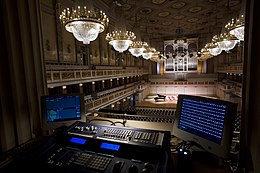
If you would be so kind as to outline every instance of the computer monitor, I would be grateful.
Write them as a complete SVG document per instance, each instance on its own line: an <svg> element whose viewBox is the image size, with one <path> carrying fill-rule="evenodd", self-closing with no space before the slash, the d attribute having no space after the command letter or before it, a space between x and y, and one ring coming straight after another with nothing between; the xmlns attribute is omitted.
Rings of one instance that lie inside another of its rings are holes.
<svg viewBox="0 0 260 173"><path fill-rule="evenodd" d="M175 120L173 131L173 135L185 141L193 142L201 146L205 150L222 158L227 158L230 150L232 138L234 119L237 112L237 104L231 102L213 98L209 97L189 95L178 95L178 99L176 111Z"/></svg>
<svg viewBox="0 0 260 173"><path fill-rule="evenodd" d="M43 117L43 129L46 130L54 130L62 126L68 126L75 122L77 120L83 120L83 116L82 115L84 112L84 95L80 93L75 93L71 94L51 95L49 95L41 96L41 106Z"/></svg>

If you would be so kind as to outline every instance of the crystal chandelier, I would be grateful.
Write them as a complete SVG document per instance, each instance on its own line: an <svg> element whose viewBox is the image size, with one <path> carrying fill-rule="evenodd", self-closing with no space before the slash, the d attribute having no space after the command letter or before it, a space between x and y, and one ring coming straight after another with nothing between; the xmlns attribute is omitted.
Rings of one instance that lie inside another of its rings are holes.
<svg viewBox="0 0 260 173"><path fill-rule="evenodd" d="M133 32L129 31L123 31L119 30L121 31L112 31L112 33L108 33L106 36L106 40L108 40L110 45L112 45L115 50L121 53L127 50L132 43L135 38L135 34Z"/></svg>
<svg viewBox="0 0 260 173"><path fill-rule="evenodd" d="M147 47L146 48L146 49L143 53L142 55L144 59L148 60L151 59L151 58L156 51L156 49L149 46Z"/></svg>
<svg viewBox="0 0 260 173"><path fill-rule="evenodd" d="M200 54L199 52L196 56L199 61L204 61L212 57L212 56L207 48L202 48Z"/></svg>
<svg viewBox="0 0 260 173"><path fill-rule="evenodd" d="M222 49L219 48L217 43L211 42L212 43L207 43L205 46L205 47L209 52L211 55L216 56L220 54L221 54L222 50Z"/></svg>
<svg viewBox="0 0 260 173"><path fill-rule="evenodd" d="M134 33L130 31L127 31L125 23L125 19L123 17L123 8L121 7L116 15L119 16L119 20L115 23L115 27L114 31L107 33L106 38L110 45L112 45L115 50L121 53L127 50L129 47L133 42L133 41L136 37Z"/></svg>
<svg viewBox="0 0 260 173"><path fill-rule="evenodd" d="M98 36L98 34L104 31L105 27L109 21L109 20L104 12L98 10L93 8L93 9L88 10L86 6L83 7L79 6L76 8L68 8L63 10L59 17L61 22L65 27L65 29L69 32L73 33L74 37L79 41L81 41L85 44L89 44L90 42L95 40Z"/></svg>
<svg viewBox="0 0 260 173"><path fill-rule="evenodd" d="M165 62L163 61L167 58L165 57L164 56L159 53L161 52L155 52L152 56L150 60L155 62L160 63Z"/></svg>
<svg viewBox="0 0 260 173"><path fill-rule="evenodd" d="M239 42L235 36L230 34L231 33L224 33L222 34L218 35L220 36L215 35L212 40L217 43L219 48L227 52L228 51L234 48L238 42Z"/></svg>
<svg viewBox="0 0 260 173"><path fill-rule="evenodd" d="M134 42L129 46L129 50L132 55L136 57L138 57L142 55L144 51L145 50L147 50L144 48L148 46L146 42L136 41L138 42Z"/></svg>
<svg viewBox="0 0 260 173"><path fill-rule="evenodd" d="M238 16L240 17L235 20L233 19L232 18L231 22L228 23L225 27L228 29L229 33L233 35L241 41L244 41L244 36L245 22L244 15L240 15L242 16Z"/></svg>
<svg viewBox="0 0 260 173"><path fill-rule="evenodd" d="M143 52L148 45L147 42L142 42L141 39L140 29L138 24L137 21L137 12L135 15L135 23L133 28L133 32L135 33L136 38L134 42L129 46L129 51L132 55L136 57L140 57L143 53ZM136 0L135 1L135 6L136 4Z"/></svg>

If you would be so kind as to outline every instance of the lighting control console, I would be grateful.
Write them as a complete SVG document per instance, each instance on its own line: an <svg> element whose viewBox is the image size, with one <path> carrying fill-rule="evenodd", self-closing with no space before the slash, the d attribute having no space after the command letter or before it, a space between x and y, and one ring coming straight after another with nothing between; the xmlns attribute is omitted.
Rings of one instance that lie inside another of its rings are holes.
<svg viewBox="0 0 260 173"><path fill-rule="evenodd" d="M31 154L32 157L26 158L26 162L33 163L31 168L37 170L37 172L74 173L144 173L166 173L170 172L170 132L166 131L161 131L142 129L130 128L89 123L88 123L78 121L73 124L63 133L51 138L33 154Z"/></svg>

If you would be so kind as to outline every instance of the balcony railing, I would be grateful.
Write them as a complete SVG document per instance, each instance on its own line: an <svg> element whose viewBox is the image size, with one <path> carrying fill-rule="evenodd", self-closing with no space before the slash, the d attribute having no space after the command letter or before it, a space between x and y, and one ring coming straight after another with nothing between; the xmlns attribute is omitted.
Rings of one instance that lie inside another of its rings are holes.
<svg viewBox="0 0 260 173"><path fill-rule="evenodd" d="M124 77L133 76L144 75L150 73L146 70L138 69L130 69L110 70L99 70L79 69L58 70L50 70L50 69L46 71L46 75L48 87L53 87L57 86L73 84L78 81L85 82L93 81L98 80L104 80L113 78Z"/></svg>
<svg viewBox="0 0 260 173"><path fill-rule="evenodd" d="M180 85L200 85L198 86L203 85L215 85L215 81L162 81L158 82L152 82L149 84L154 85L171 85L169 86L175 85L179 86Z"/></svg>
<svg viewBox="0 0 260 173"><path fill-rule="evenodd" d="M85 104L85 108L86 112L90 110L93 110L108 104L110 104L116 101L133 94L136 92L136 86L134 85L127 85L129 86L125 86L123 89L119 90L103 95L96 99L90 99L86 100Z"/></svg>
<svg viewBox="0 0 260 173"><path fill-rule="evenodd" d="M217 67L217 71L223 73L229 73L242 74L243 70L243 64L241 63L237 63L239 64L231 64L228 66L221 66Z"/></svg>

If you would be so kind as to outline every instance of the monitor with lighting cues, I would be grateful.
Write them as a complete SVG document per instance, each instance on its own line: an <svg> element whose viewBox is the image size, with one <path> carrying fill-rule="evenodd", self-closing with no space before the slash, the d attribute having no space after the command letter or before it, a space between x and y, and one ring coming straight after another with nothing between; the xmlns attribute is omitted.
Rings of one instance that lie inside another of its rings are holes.
<svg viewBox="0 0 260 173"><path fill-rule="evenodd" d="M51 130L51 131L63 126L68 126L75 122L76 121L83 120L83 116L82 115L84 111L84 98L83 94L79 93L74 93L72 94L50 95L46 95L41 97L41 106L43 117L43 126L44 130Z"/></svg>
<svg viewBox="0 0 260 173"><path fill-rule="evenodd" d="M234 119L237 112L237 104L228 101L212 98L202 96L186 95L179 95L178 100L173 131L173 135L185 141L193 142L203 148L204 150L222 158L227 158L230 150L232 138L234 123Z"/></svg>

